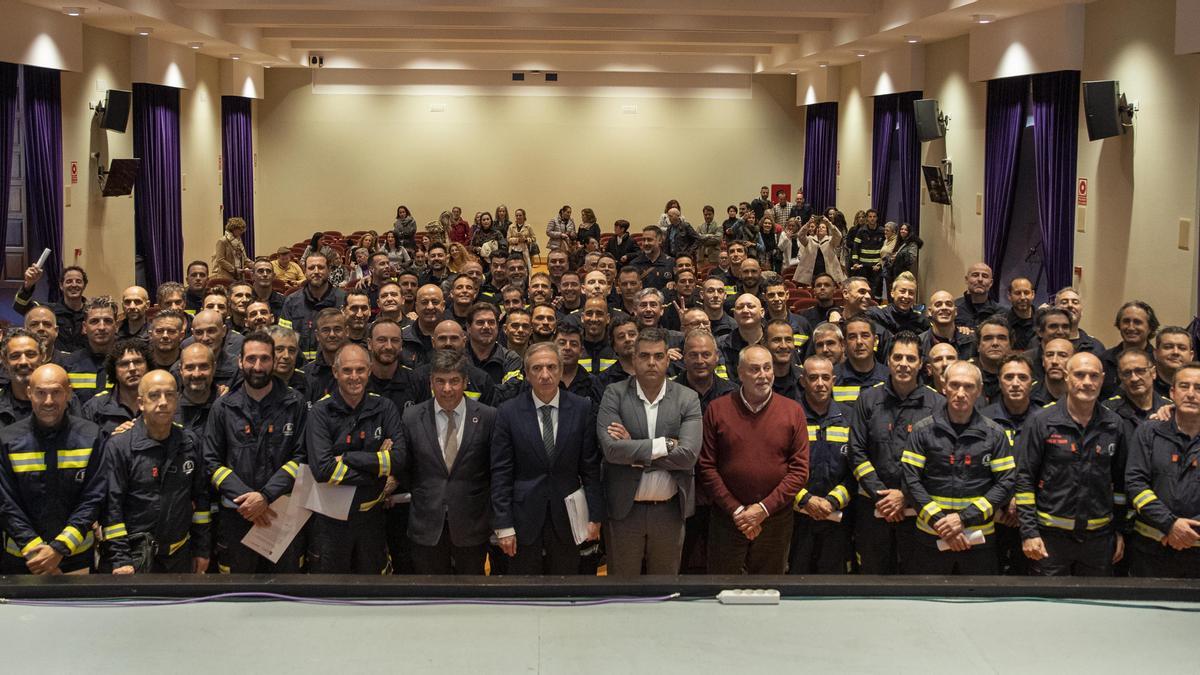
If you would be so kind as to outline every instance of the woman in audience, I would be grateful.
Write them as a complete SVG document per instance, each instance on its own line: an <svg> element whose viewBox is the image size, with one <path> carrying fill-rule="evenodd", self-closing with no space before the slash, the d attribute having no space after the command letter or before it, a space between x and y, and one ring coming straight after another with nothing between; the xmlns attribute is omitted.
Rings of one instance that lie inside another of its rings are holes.
<svg viewBox="0 0 1200 675"><path fill-rule="evenodd" d="M358 246L367 250L368 256L378 250L378 235L373 231L368 231L361 236L358 242Z"/></svg>
<svg viewBox="0 0 1200 675"><path fill-rule="evenodd" d="M417 231L417 224L415 220L412 216L407 206L401 205L397 207L396 216L392 229L399 244L405 247L411 252L415 247L415 238Z"/></svg>
<svg viewBox="0 0 1200 675"><path fill-rule="evenodd" d="M568 205L563 205L560 209L557 216L549 221L547 226L548 246L549 250L555 250L561 248L569 252L570 244L575 240L577 233L577 228L572 218L572 208Z"/></svg>
<svg viewBox="0 0 1200 675"><path fill-rule="evenodd" d="M890 296L890 281L895 278L890 275L889 260L897 245L897 227L895 221L887 221L884 226L884 243L880 251L880 263L876 265L876 269L880 270L884 290L886 295Z"/></svg>
<svg viewBox="0 0 1200 675"><path fill-rule="evenodd" d="M893 253L884 263L890 267L889 278L895 279L902 273L908 271L916 276L919 251L923 245L921 238L913 233L911 226L907 223L902 223L898 229L898 242Z"/></svg>
<svg viewBox="0 0 1200 675"><path fill-rule="evenodd" d="M678 200L674 199L670 199L665 205L658 224L661 229L665 232L669 230L670 220L667 214L672 208L679 209L682 214L682 209Z"/></svg>
<svg viewBox="0 0 1200 675"><path fill-rule="evenodd" d="M349 271L344 262L341 253L336 249L331 249L328 259L328 280L331 285L340 288L346 284L349 278Z"/></svg>
<svg viewBox="0 0 1200 675"><path fill-rule="evenodd" d="M471 236L471 226L464 221L460 219L455 220L452 215L450 224L447 230L449 242L456 242L465 245L469 244Z"/></svg>
<svg viewBox="0 0 1200 675"><path fill-rule="evenodd" d="M799 259L793 279L798 285L809 286L817 275L827 273L839 284L846 278L845 271L837 252L842 238L836 228L832 228L827 218L817 221L813 218L805 228L805 235L800 239L802 246L798 257Z"/></svg>
<svg viewBox="0 0 1200 675"><path fill-rule="evenodd" d="M380 250L386 253L392 266L393 270L397 271L408 266L411 260L411 256L407 248L399 244L394 231L389 230L383 234Z"/></svg>
<svg viewBox="0 0 1200 675"><path fill-rule="evenodd" d="M770 270L778 272L780 260L775 224L773 215L765 213L760 223L758 241L757 240L760 264L763 270Z"/></svg>
<svg viewBox="0 0 1200 675"><path fill-rule="evenodd" d="M784 231L780 233L777 239L777 246L780 251L781 269L785 269L798 264L803 245L801 241L800 222L796 216L788 219L784 227Z"/></svg>
<svg viewBox="0 0 1200 675"><path fill-rule="evenodd" d="M733 205L727 206L727 219L722 223L722 227L725 237L725 242L728 243L734 240L734 229L739 223L737 207Z"/></svg>
<svg viewBox="0 0 1200 675"><path fill-rule="evenodd" d="M527 269L531 267L531 246L536 244L536 236L532 228L527 222L526 211L518 207L514 212L515 222L508 227L508 245L510 252L520 252L525 259Z"/></svg>
<svg viewBox="0 0 1200 675"><path fill-rule="evenodd" d="M505 239L512 223L509 213L508 206L501 204L495 208L493 219L493 225L501 234Z"/></svg>
<svg viewBox="0 0 1200 675"><path fill-rule="evenodd" d="M578 228L577 236L577 240L580 246L583 250L587 249L588 240L593 239L599 242L601 232L594 211L590 208L583 208L581 211L581 223Z"/></svg>
<svg viewBox="0 0 1200 675"><path fill-rule="evenodd" d="M454 242L450 245L447 264L451 272L457 273L462 271L467 262L475 259L466 246L457 242Z"/></svg>
<svg viewBox="0 0 1200 675"><path fill-rule="evenodd" d="M228 280L242 279L244 271L249 270L249 261L241 238L247 229L247 225L244 219L239 217L233 217L226 222L223 236L217 240L210 277L217 279Z"/></svg>
<svg viewBox="0 0 1200 675"><path fill-rule="evenodd" d="M425 246L418 246L414 251L411 264L411 270L419 276L424 276L428 270L427 255Z"/></svg>
<svg viewBox="0 0 1200 675"><path fill-rule="evenodd" d="M494 225L492 215L485 211L478 215L479 227L472 238L470 247L471 252L485 259L489 259L494 251L507 248L507 243L502 234Z"/></svg>
<svg viewBox="0 0 1200 675"><path fill-rule="evenodd" d="M348 282L352 285L356 284L361 280L370 276L370 272L369 261L372 251L366 247L362 246L358 246L351 249L350 257L351 261L348 267Z"/></svg>

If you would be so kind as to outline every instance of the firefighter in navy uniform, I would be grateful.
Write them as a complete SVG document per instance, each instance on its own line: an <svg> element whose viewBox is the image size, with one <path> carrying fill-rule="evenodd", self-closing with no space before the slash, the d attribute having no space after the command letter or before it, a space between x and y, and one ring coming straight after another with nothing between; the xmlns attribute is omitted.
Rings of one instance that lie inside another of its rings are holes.
<svg viewBox="0 0 1200 675"><path fill-rule="evenodd" d="M104 364L107 354L113 348L116 337L116 306L108 296L89 299L85 307L85 318L83 324L83 334L86 339L86 345L70 354L64 361L63 366L69 376L71 385L82 405L96 394L112 386L107 380Z"/></svg>
<svg viewBox="0 0 1200 675"><path fill-rule="evenodd" d="M1120 417L1096 403L1104 380L1100 358L1085 352L1072 356L1067 365L1068 394L1062 401L1041 410L1026 422L1018 442L1018 470L1016 499L1024 551L1036 576L1111 576L1114 563L1124 556L1124 539L1118 529L1125 526L1126 497L1124 487L1128 434Z"/></svg>
<svg viewBox="0 0 1200 675"><path fill-rule="evenodd" d="M1193 363L1180 368L1175 374L1172 393L1176 406L1173 420L1150 422L1140 426L1132 438L1126 473L1126 485L1132 506L1137 512L1130 544L1131 561L1130 575L1142 577L1200 577L1200 421L1200 365Z"/></svg>
<svg viewBox="0 0 1200 675"><path fill-rule="evenodd" d="M848 454L850 408L832 399L833 365L829 359L819 356L812 356L805 360L802 379L803 393L800 399L807 419L810 454L809 477L805 488L800 490L795 499L793 508L801 517L795 517L790 557L789 574L844 574L850 571L850 517L846 511L851 503L851 490L853 483Z"/></svg>
<svg viewBox="0 0 1200 675"><path fill-rule="evenodd" d="M845 361L834 366L835 384L833 391L833 400L848 406L853 405L862 392L888 379L888 368L876 361L875 352L878 343L874 324L863 315L847 319L845 326Z"/></svg>
<svg viewBox="0 0 1200 675"><path fill-rule="evenodd" d="M40 366L31 376L30 389L34 414L0 431L0 516L3 520L5 533L5 554L0 557L0 571L4 574L28 574L86 573L92 566L94 537L91 529L104 497L105 481L101 471L102 457L98 428L92 422L66 413L71 392L67 371L57 365L49 364Z"/></svg>
<svg viewBox="0 0 1200 675"><path fill-rule="evenodd" d="M888 380L862 392L852 409L851 417L850 450L853 473L858 482L858 497L855 501L854 523L856 551L861 571L866 574L888 574L900 572L914 540L914 527L910 519L917 514L903 492L901 458L914 424L931 414L944 400L940 394L918 384L918 375L921 370L920 342L915 334L905 331L894 337L888 356L890 375Z"/></svg>
<svg viewBox="0 0 1200 675"><path fill-rule="evenodd" d="M202 573L207 570L211 548L209 540L210 520L208 483L195 436L173 420L180 397L173 376L166 370L154 370L142 378L138 388L138 402L142 412L128 431L115 434L105 446L106 506L102 522L105 543L102 547L103 567L119 574L152 572L173 573Z"/></svg>
<svg viewBox="0 0 1200 675"><path fill-rule="evenodd" d="M916 541L904 566L905 573L930 575L958 574L973 575L996 574L998 570L993 518L997 509L1003 509L1011 498L1015 477L1016 463L1011 451L1012 445L1002 427L978 413L974 406L982 391L982 375L977 366L961 360L948 365L944 373L946 402L931 415L915 424L902 457L905 491L912 499L918 512L916 523ZM972 543L971 536L984 536L984 541Z"/></svg>
<svg viewBox="0 0 1200 675"><path fill-rule="evenodd" d="M150 362L150 353L145 341L135 338L127 338L118 341L105 360L105 369L107 381L114 384L113 389L99 392L83 405L81 415L99 426L105 439L118 427L134 420L137 415L138 388Z"/></svg>
<svg viewBox="0 0 1200 675"><path fill-rule="evenodd" d="M390 572L383 503L387 497L388 475L399 475L404 465L400 442L402 417L389 399L365 391L369 375L369 357L366 349L352 343L342 347L334 361L337 389L311 407L306 434L309 463L317 481L341 485L353 485L356 489L347 520L341 521L319 514L313 514L308 553L309 570L315 573L385 574Z"/></svg>
<svg viewBox="0 0 1200 675"><path fill-rule="evenodd" d="M980 410L982 414L1002 427L1014 449L1025 421L1038 409L1029 399L1033 383L1032 365L1022 353L1006 355L1000 362L998 373L1000 390L996 401ZM1016 576L1028 576L1029 560L1023 554L1015 499L1010 498L1004 509L996 509L996 540L1001 573ZM992 321L996 317L989 317L985 321Z"/></svg>
<svg viewBox="0 0 1200 675"><path fill-rule="evenodd" d="M302 396L274 376L274 342L265 332L257 331L248 334L243 342L240 362L243 379L241 385L214 402L201 442L206 470L219 493L220 507L217 522L217 564L220 573L295 573L300 571L304 537L297 537L274 565L240 541L254 524L270 524L269 505L281 496L291 492L300 464L306 460L304 447L306 406Z"/></svg>
<svg viewBox="0 0 1200 675"><path fill-rule="evenodd" d="M345 293L328 282L328 262L324 254L318 251L309 254L303 261L305 271L306 281L297 292L293 292L286 297L282 311L279 317L279 325L293 329L298 335L300 351L306 362L315 359L318 349L315 320L317 314L323 309L328 307L340 310L345 303Z"/></svg>

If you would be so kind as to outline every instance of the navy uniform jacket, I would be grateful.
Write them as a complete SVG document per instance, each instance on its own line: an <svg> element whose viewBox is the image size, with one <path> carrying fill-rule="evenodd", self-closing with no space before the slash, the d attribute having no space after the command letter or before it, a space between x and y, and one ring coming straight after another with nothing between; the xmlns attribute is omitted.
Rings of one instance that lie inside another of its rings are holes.
<svg viewBox="0 0 1200 675"><path fill-rule="evenodd" d="M853 484L849 452L850 419L851 411L850 407L831 400L825 415L816 414L805 397L801 396L800 402L804 409L808 426L809 454L809 476L805 488L800 490L794 501L794 509L800 511L814 495L829 499L835 510L842 510L850 504Z"/></svg>
<svg viewBox="0 0 1200 675"><path fill-rule="evenodd" d="M889 380L864 391L852 407L850 445L854 476L858 480L860 493L872 500L878 500L880 489L902 489L902 471L901 458L916 423L932 414L937 407L944 404L945 399L928 387L919 386L902 398L896 393Z"/></svg>
<svg viewBox="0 0 1200 675"><path fill-rule="evenodd" d="M400 414L391 400L368 392L356 407L352 407L341 397L340 390L335 391L314 404L309 413L305 437L309 465L317 482L357 486L351 511L368 511L383 501L386 478L401 471L405 465ZM383 446L386 440L392 440L391 450L385 450Z"/></svg>
<svg viewBox="0 0 1200 675"><path fill-rule="evenodd" d="M318 299L311 295L307 281L300 290L287 296L281 313L278 317L279 325L292 328L298 334L300 351L307 361L315 358L318 348L316 333L315 319L320 310L328 307L339 309L345 304L345 292L331 285L323 297Z"/></svg>
<svg viewBox="0 0 1200 675"><path fill-rule="evenodd" d="M1126 474L1126 484L1131 503L1137 512L1134 528L1136 532L1157 542L1165 538L1177 518L1196 518L1200 513L1200 439L1191 439L1179 431L1173 418L1169 421L1152 421L1138 428L1131 443ZM1164 547L1164 552L1174 556L1175 549Z"/></svg>
<svg viewBox="0 0 1200 675"><path fill-rule="evenodd" d="M115 390L100 392L83 405L81 416L99 426L102 435L105 439L112 433L115 428L126 422L134 420L138 413L130 409L120 402Z"/></svg>
<svg viewBox="0 0 1200 675"><path fill-rule="evenodd" d="M111 389L112 384L107 382L107 375L104 363L106 358L106 354L96 354L86 346L70 354L62 365L67 372L70 383L81 404L85 403L99 392Z"/></svg>

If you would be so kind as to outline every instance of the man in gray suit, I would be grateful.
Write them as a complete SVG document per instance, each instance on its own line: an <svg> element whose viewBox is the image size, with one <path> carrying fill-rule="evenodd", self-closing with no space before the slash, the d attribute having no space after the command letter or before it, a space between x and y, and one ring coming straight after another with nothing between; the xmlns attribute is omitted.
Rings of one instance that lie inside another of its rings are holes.
<svg viewBox="0 0 1200 675"><path fill-rule="evenodd" d="M666 378L669 362L666 332L659 328L645 328L639 333L634 350L635 376L607 387L597 417L597 431L605 460L604 478L609 514L608 573L615 576L640 574L644 560L647 574L678 574L684 533L684 521L694 510L694 468L702 442L702 412L696 392Z"/></svg>
<svg viewBox="0 0 1200 675"><path fill-rule="evenodd" d="M412 563L417 574L483 574L487 545L491 532L490 493L490 447L495 418L495 409L467 398L468 362L464 354L441 349L431 355L429 383L433 391L433 399L408 407L403 414L403 445L409 462L412 497L407 534L412 543Z"/></svg>

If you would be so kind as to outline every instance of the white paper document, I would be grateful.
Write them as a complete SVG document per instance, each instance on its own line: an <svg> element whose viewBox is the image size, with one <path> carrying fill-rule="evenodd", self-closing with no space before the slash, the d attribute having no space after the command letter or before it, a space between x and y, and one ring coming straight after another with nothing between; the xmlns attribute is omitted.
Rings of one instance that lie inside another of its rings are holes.
<svg viewBox="0 0 1200 675"><path fill-rule="evenodd" d="M582 544L588 537L589 511L584 491L582 487L564 499L576 545Z"/></svg>
<svg viewBox="0 0 1200 675"><path fill-rule="evenodd" d="M969 544L973 546L984 544L986 540L982 531L974 530L966 533L966 539ZM949 546L943 539L937 539L937 547L939 551L945 551L950 550Z"/></svg>
<svg viewBox="0 0 1200 675"><path fill-rule="evenodd" d="M272 502L271 509L277 514L270 526L254 525L242 539L242 543L275 564L311 516L312 512L302 506L289 495L283 495ZM225 517L236 517L234 513Z"/></svg>
<svg viewBox="0 0 1200 675"><path fill-rule="evenodd" d="M840 523L843 518L843 511L839 510L830 513L824 520L834 522Z"/></svg>
<svg viewBox="0 0 1200 675"><path fill-rule="evenodd" d="M911 508L905 508L904 513L904 517L912 517L917 515L916 509ZM874 517L883 519L884 517L877 508L874 511Z"/></svg>
<svg viewBox="0 0 1200 675"><path fill-rule="evenodd" d="M354 486L337 485L326 483L318 483L307 464L300 464L292 495L304 508L338 520L347 520L349 512L356 490Z"/></svg>

